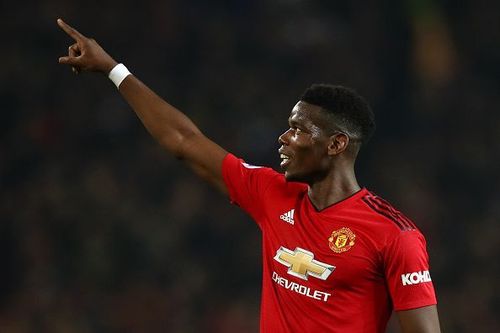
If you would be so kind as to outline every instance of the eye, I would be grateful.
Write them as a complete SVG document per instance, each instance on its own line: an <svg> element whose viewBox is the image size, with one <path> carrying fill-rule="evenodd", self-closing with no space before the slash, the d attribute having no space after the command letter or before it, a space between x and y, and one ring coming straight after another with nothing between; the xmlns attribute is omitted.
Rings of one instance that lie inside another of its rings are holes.
<svg viewBox="0 0 500 333"><path fill-rule="evenodd" d="M294 134L292 135L298 135L303 134L308 132L301 126L294 122L291 122L289 125L290 129L288 130L290 131Z"/></svg>
<svg viewBox="0 0 500 333"><path fill-rule="evenodd" d="M294 134L298 135L296 134L301 134L305 132L302 128L295 125L293 125L292 124L291 129L294 133Z"/></svg>

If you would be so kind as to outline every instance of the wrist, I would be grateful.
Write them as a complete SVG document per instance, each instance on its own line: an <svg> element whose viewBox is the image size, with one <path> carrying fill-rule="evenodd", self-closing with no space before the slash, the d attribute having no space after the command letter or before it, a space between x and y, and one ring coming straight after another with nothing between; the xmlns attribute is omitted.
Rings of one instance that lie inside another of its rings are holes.
<svg viewBox="0 0 500 333"><path fill-rule="evenodd" d="M119 63L114 60L110 59L112 60L104 66L103 66L104 68L102 72L104 74L107 76L109 76L109 74L113 68L115 68Z"/></svg>
<svg viewBox="0 0 500 333"><path fill-rule="evenodd" d="M109 71L108 76L108 77L115 85L118 89L122 82L127 76L131 75L130 71L121 63L118 64L117 64Z"/></svg>

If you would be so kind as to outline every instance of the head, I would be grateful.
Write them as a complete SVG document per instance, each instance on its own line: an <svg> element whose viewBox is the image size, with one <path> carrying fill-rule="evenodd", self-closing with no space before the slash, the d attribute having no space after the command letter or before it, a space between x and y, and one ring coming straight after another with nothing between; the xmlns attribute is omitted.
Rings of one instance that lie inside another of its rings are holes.
<svg viewBox="0 0 500 333"><path fill-rule="evenodd" d="M306 90L292 111L288 120L290 128L280 136L278 140L281 145L280 152L282 159L281 165L285 172L286 180L306 182L310 184L325 178L334 168L353 168L358 153L362 145L366 144L375 130L374 114L366 101L353 90L342 86L315 84Z"/></svg>

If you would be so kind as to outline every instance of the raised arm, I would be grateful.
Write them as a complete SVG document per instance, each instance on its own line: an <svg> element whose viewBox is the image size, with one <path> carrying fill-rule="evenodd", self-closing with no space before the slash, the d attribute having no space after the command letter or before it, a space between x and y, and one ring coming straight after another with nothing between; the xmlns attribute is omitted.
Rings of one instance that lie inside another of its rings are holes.
<svg viewBox="0 0 500 333"><path fill-rule="evenodd" d="M228 193L222 177L222 162L227 152L217 144L207 138L187 116L166 102L133 75L128 75L119 86L119 91L135 112L151 135L168 151L177 158L185 161L199 176L212 184L222 192ZM94 39L86 37L60 19L56 23L76 42L69 47L68 56L60 57L58 63L70 65L74 72L87 71L101 72L106 75L118 64Z"/></svg>

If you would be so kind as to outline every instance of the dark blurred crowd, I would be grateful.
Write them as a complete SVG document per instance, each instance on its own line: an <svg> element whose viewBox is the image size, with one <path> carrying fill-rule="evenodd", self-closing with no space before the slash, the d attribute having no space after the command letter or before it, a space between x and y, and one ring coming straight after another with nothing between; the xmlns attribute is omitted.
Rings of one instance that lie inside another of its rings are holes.
<svg viewBox="0 0 500 333"><path fill-rule="evenodd" d="M225 198L193 176L182 163L167 154L151 139L111 83L101 75L73 75L69 69L57 64L57 58L66 53L71 41L56 27L55 18L61 17L101 43L111 54L173 105L184 111L210 137L230 151L252 163L278 167L277 136L287 128L287 116L303 90L316 81L352 86L370 101L377 117L378 131L361 154L357 169L360 183L392 202L416 222L427 238L433 282L437 290L443 332L500 332L500 156L500 2L483 0L449 1L417 0L398 1L238 0L213 1L197 0L82 2L50 0L0 3L0 86L0 333L167 332L257 332L261 281L260 236L257 226ZM392 321L388 332L399 332Z"/></svg>

